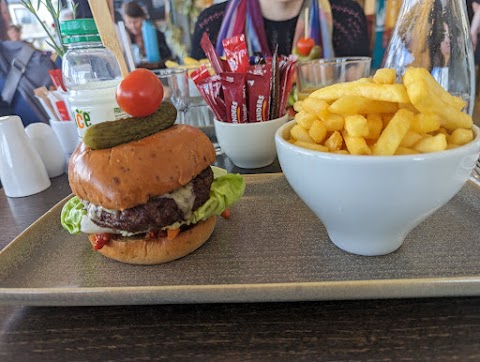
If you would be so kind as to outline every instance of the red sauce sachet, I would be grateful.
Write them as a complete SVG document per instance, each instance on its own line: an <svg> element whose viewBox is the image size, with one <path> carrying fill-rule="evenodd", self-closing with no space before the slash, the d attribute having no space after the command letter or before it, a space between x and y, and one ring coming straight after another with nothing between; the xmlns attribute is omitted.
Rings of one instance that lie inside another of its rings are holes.
<svg viewBox="0 0 480 362"><path fill-rule="evenodd" d="M207 78L193 80L202 96L211 109L217 119L226 123L227 119L226 110L226 106L223 94L222 83L221 77L218 75L214 75Z"/></svg>
<svg viewBox="0 0 480 362"><path fill-rule="evenodd" d="M266 64L250 66L249 65L246 76L246 81L248 105L248 122L259 122L268 121L270 118L270 104L271 82L271 64Z"/></svg>
<svg viewBox="0 0 480 362"><path fill-rule="evenodd" d="M226 121L232 123L247 123L248 121L246 101L246 97L245 74L225 72L220 74L226 109L226 113L227 117Z"/></svg>
<svg viewBox="0 0 480 362"><path fill-rule="evenodd" d="M202 37L200 44L207 57L209 60L211 65L215 72L215 73L219 74L223 72L225 70L222 61L216 52L215 48L211 42L209 38L207 33L205 32Z"/></svg>
<svg viewBox="0 0 480 362"><path fill-rule="evenodd" d="M279 117L279 113L280 93L281 92L280 85L279 59L278 52L276 48L271 60L272 67L271 84L271 88L270 111L270 119L275 119Z"/></svg>
<svg viewBox="0 0 480 362"><path fill-rule="evenodd" d="M283 116L286 110L287 106L288 99L293 83L295 75L296 64L297 58L295 55L291 55L287 58L285 58L280 61L281 84L280 86L281 90L279 105L279 111L280 109L279 117Z"/></svg>
<svg viewBox="0 0 480 362"><path fill-rule="evenodd" d="M190 73L190 77L195 84L197 84L197 81L204 79L206 79L210 77L210 73L206 66L205 65L201 65L201 66L194 70Z"/></svg>
<svg viewBox="0 0 480 362"><path fill-rule="evenodd" d="M226 60L229 66L231 72L245 73L249 64L249 59L247 47L244 34L240 34L242 35L235 36L231 38L225 39L222 42L224 49Z"/></svg>

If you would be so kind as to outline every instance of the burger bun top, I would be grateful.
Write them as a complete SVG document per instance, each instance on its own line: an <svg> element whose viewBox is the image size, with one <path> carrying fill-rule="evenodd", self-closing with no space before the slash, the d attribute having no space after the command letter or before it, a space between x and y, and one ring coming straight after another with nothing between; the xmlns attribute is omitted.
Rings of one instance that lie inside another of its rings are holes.
<svg viewBox="0 0 480 362"><path fill-rule="evenodd" d="M110 148L94 150L80 142L70 158L68 168L69 183L73 193L81 199L103 207L107 209L122 210L146 203L150 198L171 192L185 185L211 164L215 162L215 150L210 140L200 129L186 125L175 125L169 128L137 141L133 141Z"/></svg>

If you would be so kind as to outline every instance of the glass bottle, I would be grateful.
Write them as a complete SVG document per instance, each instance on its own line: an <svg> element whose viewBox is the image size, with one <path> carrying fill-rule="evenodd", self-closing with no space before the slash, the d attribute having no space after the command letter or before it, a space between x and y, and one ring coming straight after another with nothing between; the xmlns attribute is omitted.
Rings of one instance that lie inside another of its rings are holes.
<svg viewBox="0 0 480 362"><path fill-rule="evenodd" d="M463 110L472 116L473 112L475 89L475 77L473 51L465 0L404 0L385 56L384 67L396 69L399 80L408 66L422 67L428 69L435 79L448 91L453 95L462 97L467 103L466 109Z"/></svg>
<svg viewBox="0 0 480 362"><path fill-rule="evenodd" d="M113 53L103 46L94 19L76 19L62 22L61 27L62 38L67 50L62 60L62 75L65 86L68 92L68 100L70 111L76 123L79 136L82 138L88 127L97 123L119 119L128 116L118 105L115 98L116 89L122 78L120 68Z"/></svg>

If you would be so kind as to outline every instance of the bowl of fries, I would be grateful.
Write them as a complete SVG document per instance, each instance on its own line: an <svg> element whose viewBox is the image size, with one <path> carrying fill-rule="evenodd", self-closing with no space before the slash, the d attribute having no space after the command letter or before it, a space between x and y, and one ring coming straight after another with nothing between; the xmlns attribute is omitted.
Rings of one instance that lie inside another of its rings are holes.
<svg viewBox="0 0 480 362"><path fill-rule="evenodd" d="M395 70L382 68L371 78L348 83L340 83L316 91L296 106L297 113L294 120L284 125L277 132L275 138L278 157L283 173L294 190L323 223L332 242L341 249L354 254L370 256L383 255L396 251L415 227L447 202L459 191L470 176L480 153L480 129L473 124L471 117L462 112L465 102L443 90L427 71L417 68L408 68L401 83L395 83Z"/></svg>

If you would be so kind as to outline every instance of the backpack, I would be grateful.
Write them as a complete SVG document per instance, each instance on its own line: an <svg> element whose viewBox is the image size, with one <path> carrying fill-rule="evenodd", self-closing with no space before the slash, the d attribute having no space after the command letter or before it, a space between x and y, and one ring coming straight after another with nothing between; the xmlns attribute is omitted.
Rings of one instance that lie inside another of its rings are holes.
<svg viewBox="0 0 480 362"><path fill-rule="evenodd" d="M1 94L0 115L17 114L22 119L24 126L34 122L48 122L49 118L42 106L34 94L34 90L42 86L50 87L53 84L48 71L57 67L48 54L34 48L28 43L21 41L0 41L0 88Z"/></svg>

